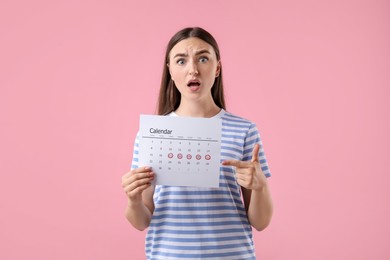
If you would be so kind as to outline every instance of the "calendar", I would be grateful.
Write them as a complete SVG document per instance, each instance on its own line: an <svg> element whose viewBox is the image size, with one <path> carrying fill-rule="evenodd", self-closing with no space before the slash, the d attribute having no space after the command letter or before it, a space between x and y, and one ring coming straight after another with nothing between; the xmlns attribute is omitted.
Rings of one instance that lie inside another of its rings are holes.
<svg viewBox="0 0 390 260"><path fill-rule="evenodd" d="M168 116L140 115L139 145L139 162L140 166L151 166L155 174L154 184L159 185L182 186L211 187L219 187L221 138L221 134L222 122L220 118L199 118Z"/></svg>

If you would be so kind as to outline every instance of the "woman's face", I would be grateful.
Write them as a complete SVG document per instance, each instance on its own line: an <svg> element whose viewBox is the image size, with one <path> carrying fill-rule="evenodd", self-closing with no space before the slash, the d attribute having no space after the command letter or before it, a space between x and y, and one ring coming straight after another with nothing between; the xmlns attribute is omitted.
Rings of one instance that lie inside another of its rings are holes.
<svg viewBox="0 0 390 260"><path fill-rule="evenodd" d="M220 63L217 59L214 49L210 44L196 37L191 37L177 43L171 50L169 56L169 62L168 66L171 77L179 91L182 99L186 99L211 98L211 89L214 83L215 78L219 76L220 68Z"/></svg>

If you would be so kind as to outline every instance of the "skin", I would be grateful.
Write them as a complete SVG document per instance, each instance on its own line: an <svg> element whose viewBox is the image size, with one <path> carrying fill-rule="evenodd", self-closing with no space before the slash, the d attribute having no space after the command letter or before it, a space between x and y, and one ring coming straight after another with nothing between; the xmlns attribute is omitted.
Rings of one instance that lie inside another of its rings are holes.
<svg viewBox="0 0 390 260"><path fill-rule="evenodd" d="M223 161L221 165L228 166L232 166L236 168L236 177L238 184L242 187L242 191L244 202L247 212L249 221L254 228L259 231L264 230L269 224L271 220L273 211L273 205L266 177L262 171L258 156L260 148L260 144L256 144L252 152L252 157L251 161L227 160Z"/></svg>
<svg viewBox="0 0 390 260"><path fill-rule="evenodd" d="M214 102L211 93L211 89L215 80L219 75L221 64L217 58L214 50L212 46L200 39L192 37L181 41L174 46L170 52L168 65L171 77L180 93L181 93L181 102L175 113L180 116L201 117L211 117L219 113L220 109ZM241 185L244 202L248 215L249 222L257 230L262 230L268 226L272 216L273 208L271 196L266 178L262 172L258 156L261 145L257 144L254 147L251 161L226 160L221 165L236 167L236 176L238 184ZM154 189L151 183L155 175L152 168L148 167L141 167L130 171L123 175L122 180L122 187L128 199L128 205L126 208L125 216L132 225L139 230L144 230L149 226L154 209L153 197ZM196 80L200 82L199 88L186 86L190 80Z"/></svg>
<svg viewBox="0 0 390 260"><path fill-rule="evenodd" d="M214 102L211 93L211 89L214 83L215 78L219 76L220 68L220 61L218 61L214 50L212 46L200 39L192 37L181 41L174 46L170 53L168 67L173 81L181 94L181 102L175 113L181 116L204 117L211 117L218 113L220 109ZM195 79L201 82L198 90L194 91L186 85L191 79Z"/></svg>

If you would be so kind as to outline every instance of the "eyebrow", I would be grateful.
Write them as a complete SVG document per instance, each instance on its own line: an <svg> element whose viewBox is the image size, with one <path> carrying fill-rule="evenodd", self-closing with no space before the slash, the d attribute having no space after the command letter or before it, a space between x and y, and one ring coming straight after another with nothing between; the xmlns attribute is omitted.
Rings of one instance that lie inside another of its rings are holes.
<svg viewBox="0 0 390 260"><path fill-rule="evenodd" d="M180 57L187 57L188 55L189 54L182 53L179 53L175 54L173 58ZM200 50L196 52L195 55L198 55L206 53L211 54L208 50Z"/></svg>

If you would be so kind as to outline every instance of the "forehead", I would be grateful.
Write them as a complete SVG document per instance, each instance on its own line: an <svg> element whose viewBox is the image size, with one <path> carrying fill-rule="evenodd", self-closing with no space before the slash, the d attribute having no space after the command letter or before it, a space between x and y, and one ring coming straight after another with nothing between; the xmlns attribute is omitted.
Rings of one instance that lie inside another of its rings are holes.
<svg viewBox="0 0 390 260"><path fill-rule="evenodd" d="M191 37L183 40L179 42L172 48L170 52L170 56L174 55L178 53L188 54L192 54L200 50L208 50L210 53L215 55L215 53L214 49L211 45L204 41L200 39L195 37Z"/></svg>

